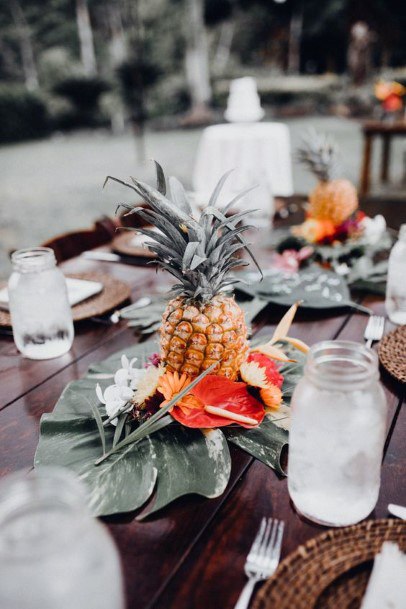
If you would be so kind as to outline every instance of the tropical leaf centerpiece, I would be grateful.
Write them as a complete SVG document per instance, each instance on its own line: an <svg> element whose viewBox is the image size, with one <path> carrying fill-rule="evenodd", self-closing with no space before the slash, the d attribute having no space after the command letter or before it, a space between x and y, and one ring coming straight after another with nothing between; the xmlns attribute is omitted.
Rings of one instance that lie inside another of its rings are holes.
<svg viewBox="0 0 406 609"><path fill-rule="evenodd" d="M366 254L372 256L377 252L391 248L392 239L387 231L385 219L381 214L372 219L359 209L358 195L355 186L348 180L340 177L339 149L335 142L324 134L320 134L313 130L303 139L303 143L297 150L297 160L317 178L317 186L310 192L306 210L306 219L302 224L291 228L291 235L280 242L277 249L286 258L291 253L300 262L311 259L309 248L310 245L317 260L337 268L337 263L346 262L350 268L355 260Z"/></svg>
<svg viewBox="0 0 406 609"><path fill-rule="evenodd" d="M233 297L233 286L240 281L233 276L233 269L245 263L236 254L244 248L261 272L243 234L249 227L240 222L251 210L227 217L227 212L244 192L220 210L215 204L228 173L220 180L208 204L199 217L195 218L183 186L174 178L169 178L168 187L162 168L157 164L157 189L133 178L131 184L110 178L131 188L144 199L147 207L123 205L129 214L138 214L150 228L134 229L148 237L146 245L156 255L158 264L175 278L171 298L166 305L159 331L159 352L154 353L150 342L140 346L127 355L119 354L101 365L91 368L86 378L66 390L52 414L43 416L35 466L56 463L72 468L89 485L91 509L99 515L139 509L155 491L155 500L148 513L156 511L181 495L192 493L213 497L223 493L230 474L230 458L226 438L283 474L280 459L282 449L288 440L287 425L291 392L301 372L307 345L287 335L299 303L294 304L285 315L268 341L254 346L249 343L244 311Z"/></svg>

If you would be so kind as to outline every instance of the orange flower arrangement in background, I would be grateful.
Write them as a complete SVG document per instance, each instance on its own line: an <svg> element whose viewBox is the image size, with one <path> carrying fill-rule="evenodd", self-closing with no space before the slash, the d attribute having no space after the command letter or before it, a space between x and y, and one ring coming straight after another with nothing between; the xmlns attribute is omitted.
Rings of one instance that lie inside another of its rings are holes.
<svg viewBox="0 0 406 609"><path fill-rule="evenodd" d="M395 81L390 82L381 80L376 83L374 87L374 92L375 96L381 103L384 110L388 112L395 112L401 110L403 106L402 98L406 92L406 87Z"/></svg>

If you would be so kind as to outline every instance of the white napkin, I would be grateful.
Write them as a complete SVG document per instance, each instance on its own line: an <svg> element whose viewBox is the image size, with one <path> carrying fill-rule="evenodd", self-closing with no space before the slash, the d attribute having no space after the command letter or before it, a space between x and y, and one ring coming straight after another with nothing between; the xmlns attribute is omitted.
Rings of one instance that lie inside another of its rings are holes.
<svg viewBox="0 0 406 609"><path fill-rule="evenodd" d="M68 299L71 306L76 304L101 292L103 288L103 284L98 282L67 277L66 281L68 293ZM0 290L0 309L9 311L9 298L7 287Z"/></svg>
<svg viewBox="0 0 406 609"><path fill-rule="evenodd" d="M380 553L376 555L372 572L370 577L365 595L362 602L361 609L406 609L406 556L394 542L384 542L381 549Z"/></svg>

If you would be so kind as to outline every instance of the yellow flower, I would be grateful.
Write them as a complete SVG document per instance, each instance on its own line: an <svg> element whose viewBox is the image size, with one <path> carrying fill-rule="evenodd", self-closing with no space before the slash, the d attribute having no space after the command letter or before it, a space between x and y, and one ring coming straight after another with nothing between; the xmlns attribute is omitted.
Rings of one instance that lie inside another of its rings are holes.
<svg viewBox="0 0 406 609"><path fill-rule="evenodd" d="M261 398L266 407L272 409L278 409L282 401L282 392L276 385L268 384L267 388L260 388L260 394Z"/></svg>
<svg viewBox="0 0 406 609"><path fill-rule="evenodd" d="M162 365L157 367L153 366L148 367L145 371L145 373L142 378L138 381L137 386L132 401L136 404L141 405L145 403L148 399L154 395L157 390L160 379L165 372L165 369Z"/></svg>
<svg viewBox="0 0 406 609"><path fill-rule="evenodd" d="M265 369L259 366L258 362L246 362L241 365L240 369L240 373L242 380L252 387L266 388L268 386L268 382L266 378Z"/></svg>

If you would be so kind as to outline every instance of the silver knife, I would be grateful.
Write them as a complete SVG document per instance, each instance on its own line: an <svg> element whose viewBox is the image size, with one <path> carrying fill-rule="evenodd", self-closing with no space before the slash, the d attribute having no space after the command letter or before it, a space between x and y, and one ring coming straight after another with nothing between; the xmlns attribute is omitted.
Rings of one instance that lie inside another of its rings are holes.
<svg viewBox="0 0 406 609"><path fill-rule="evenodd" d="M403 520L406 520L406 507L401 506L394 504L389 504L388 507L388 511L393 515Z"/></svg>
<svg viewBox="0 0 406 609"><path fill-rule="evenodd" d="M99 252L89 251L85 251L80 255L83 257L90 260L102 261L119 262L123 259L119 254L117 254L110 252Z"/></svg>

